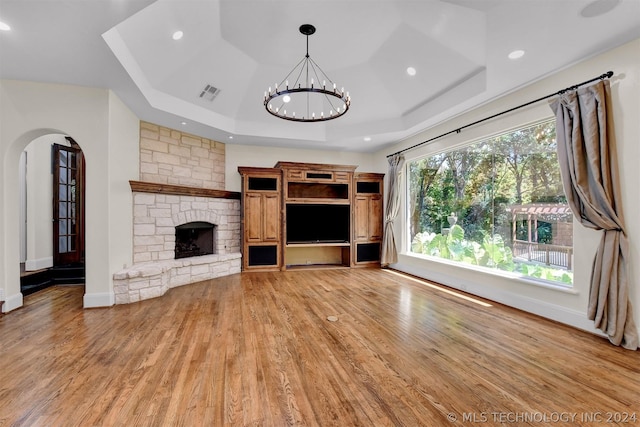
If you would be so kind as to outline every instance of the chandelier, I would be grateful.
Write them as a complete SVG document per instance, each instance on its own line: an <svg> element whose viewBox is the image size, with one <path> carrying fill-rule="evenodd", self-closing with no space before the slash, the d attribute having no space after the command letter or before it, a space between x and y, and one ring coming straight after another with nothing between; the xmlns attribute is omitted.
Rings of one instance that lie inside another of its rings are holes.
<svg viewBox="0 0 640 427"><path fill-rule="evenodd" d="M264 94L264 105L267 111L274 116L282 119L299 122L314 122L332 120L345 114L349 108L351 100L349 92L345 92L344 87L338 89L336 84L332 81L309 55L309 36L315 33L315 26L308 24L300 25L299 31L306 36L307 51L305 56L289 73L280 83L276 83L274 87L270 87Z"/></svg>

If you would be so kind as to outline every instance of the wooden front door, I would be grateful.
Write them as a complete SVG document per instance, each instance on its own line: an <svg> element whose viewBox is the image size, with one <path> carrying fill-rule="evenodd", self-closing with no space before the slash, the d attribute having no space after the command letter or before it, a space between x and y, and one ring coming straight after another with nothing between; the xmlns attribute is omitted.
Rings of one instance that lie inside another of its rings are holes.
<svg viewBox="0 0 640 427"><path fill-rule="evenodd" d="M53 253L54 266L84 262L84 161L82 153L79 147L75 146L70 147L54 144L53 149Z"/></svg>

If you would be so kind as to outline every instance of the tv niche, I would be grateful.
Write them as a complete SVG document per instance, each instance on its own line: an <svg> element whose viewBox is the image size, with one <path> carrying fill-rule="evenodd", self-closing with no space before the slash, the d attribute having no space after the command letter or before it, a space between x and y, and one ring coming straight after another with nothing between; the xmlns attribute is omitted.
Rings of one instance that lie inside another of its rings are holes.
<svg viewBox="0 0 640 427"><path fill-rule="evenodd" d="M308 204L286 204L286 236L287 244L320 243L348 243L350 240L350 206L338 204Z"/></svg>

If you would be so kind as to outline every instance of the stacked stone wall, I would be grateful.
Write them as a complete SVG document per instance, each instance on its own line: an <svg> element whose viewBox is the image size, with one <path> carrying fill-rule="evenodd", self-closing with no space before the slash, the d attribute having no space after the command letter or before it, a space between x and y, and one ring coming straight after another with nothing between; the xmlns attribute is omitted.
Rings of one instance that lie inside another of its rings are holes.
<svg viewBox="0 0 640 427"><path fill-rule="evenodd" d="M145 122L141 122L140 129L140 181L147 182L187 186L192 187L225 190L225 145L219 142L199 137L171 129Z"/></svg>

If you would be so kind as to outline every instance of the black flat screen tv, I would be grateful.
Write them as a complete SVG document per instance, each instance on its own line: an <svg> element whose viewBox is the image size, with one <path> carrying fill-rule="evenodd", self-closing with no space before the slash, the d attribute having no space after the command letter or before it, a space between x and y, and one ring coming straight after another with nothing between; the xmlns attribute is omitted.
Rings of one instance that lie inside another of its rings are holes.
<svg viewBox="0 0 640 427"><path fill-rule="evenodd" d="M350 241L350 205L311 204L286 204L286 238L287 244L304 243L346 243Z"/></svg>

